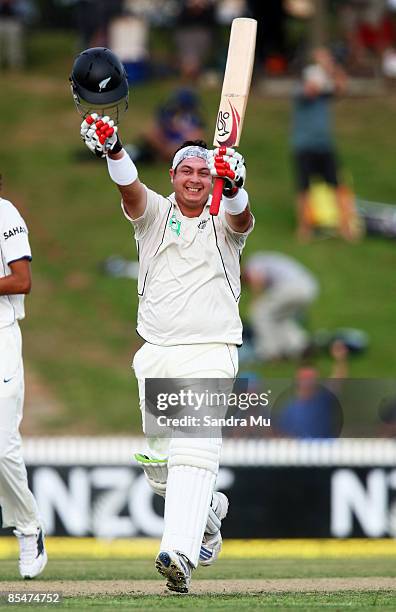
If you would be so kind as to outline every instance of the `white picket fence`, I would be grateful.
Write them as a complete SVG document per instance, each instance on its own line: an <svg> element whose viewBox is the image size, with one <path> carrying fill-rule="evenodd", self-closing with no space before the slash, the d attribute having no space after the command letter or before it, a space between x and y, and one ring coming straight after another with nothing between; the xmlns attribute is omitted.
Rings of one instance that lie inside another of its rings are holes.
<svg viewBox="0 0 396 612"><path fill-rule="evenodd" d="M226 439L223 443L221 464L225 466L295 466L356 465L367 466L396 465L396 439L346 439L302 441L294 440ZM146 446L144 437L87 437L24 437L24 455L27 465L128 465L133 463L133 455L137 452L145 452Z"/></svg>

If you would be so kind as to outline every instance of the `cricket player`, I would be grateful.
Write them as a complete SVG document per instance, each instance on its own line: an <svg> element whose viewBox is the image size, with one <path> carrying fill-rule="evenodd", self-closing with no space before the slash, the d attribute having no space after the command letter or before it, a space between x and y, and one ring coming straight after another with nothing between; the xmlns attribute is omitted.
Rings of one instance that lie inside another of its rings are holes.
<svg viewBox="0 0 396 612"><path fill-rule="evenodd" d="M19 428L22 419L24 395L24 378L21 334L18 321L24 318L24 294L29 294L31 287L31 273L30 269L31 253L28 238L27 226L18 211L11 202L0 197L0 249L1 253L0 266L0 503L2 514L2 527L15 527L14 533L18 539L20 549L19 570L22 578L33 578L42 572L47 562L43 532L36 503L28 486L26 470L22 456L21 439Z"/></svg>
<svg viewBox="0 0 396 612"><path fill-rule="evenodd" d="M140 407L145 414L145 378L199 378L234 379L238 369L237 347L242 341L242 326L238 310L240 291L240 256L248 235L253 230L254 220L249 208L247 192L243 188L246 172L243 157L231 148L209 151L203 141L186 142L174 155L169 173L173 192L166 198L140 183L137 168L122 147L114 120L91 112L98 103L98 84L109 78L109 63L104 61L110 51L94 49L84 52L76 59L71 77L73 95L80 110L85 105L85 118L81 125L81 136L88 148L97 155L106 159L109 174L121 193L123 215L133 225L140 265L138 283L139 304L137 331L146 342L134 357L133 366L139 385ZM192 570L199 564L211 565L221 549L221 521L227 513L228 501L225 495L214 491L219 465L221 438L185 438L174 437L162 439L148 438L149 453L137 457L153 490L165 498L164 532L156 564L157 569L167 580L167 587L172 591L188 593ZM219 216L213 218L209 213L213 177L226 178ZM111 108L122 88L115 74L103 104ZM113 66L117 58L112 54ZM97 82L93 83L93 71Z"/></svg>

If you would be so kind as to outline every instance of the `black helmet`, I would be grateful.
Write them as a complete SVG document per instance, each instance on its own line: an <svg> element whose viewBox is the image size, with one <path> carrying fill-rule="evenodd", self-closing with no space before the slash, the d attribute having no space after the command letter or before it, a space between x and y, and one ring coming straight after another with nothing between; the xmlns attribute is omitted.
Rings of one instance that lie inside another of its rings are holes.
<svg viewBox="0 0 396 612"><path fill-rule="evenodd" d="M103 47L94 47L86 50L79 54L74 63L70 77L71 89L76 106L80 114L84 117L93 112L98 112L101 116L108 115L118 123L120 113L127 110L129 93L127 76L123 64L111 50Z"/></svg>

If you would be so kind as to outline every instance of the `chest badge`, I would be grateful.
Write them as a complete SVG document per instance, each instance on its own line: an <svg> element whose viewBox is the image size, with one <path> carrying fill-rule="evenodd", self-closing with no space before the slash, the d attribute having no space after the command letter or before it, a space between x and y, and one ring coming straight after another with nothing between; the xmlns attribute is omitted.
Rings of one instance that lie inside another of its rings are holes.
<svg viewBox="0 0 396 612"><path fill-rule="evenodd" d="M205 219L203 219L199 222L198 227L198 229L199 231L203 231L205 228L209 220L209 218Z"/></svg>
<svg viewBox="0 0 396 612"><path fill-rule="evenodd" d="M177 237L178 236L180 235L181 221L179 221L176 217L175 212L170 219L169 222L169 226L172 231L176 233Z"/></svg>

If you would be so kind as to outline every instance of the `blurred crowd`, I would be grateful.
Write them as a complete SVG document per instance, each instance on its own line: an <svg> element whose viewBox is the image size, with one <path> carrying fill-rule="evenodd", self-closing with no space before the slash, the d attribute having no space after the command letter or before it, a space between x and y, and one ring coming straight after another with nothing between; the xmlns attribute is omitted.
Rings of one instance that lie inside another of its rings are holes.
<svg viewBox="0 0 396 612"><path fill-rule="evenodd" d="M134 0L57 0L74 6L76 24L79 30L81 47L108 45L121 55L125 61L150 61L149 29L161 25L171 31L169 43L176 51L176 67L184 78L194 79L206 69L216 67L220 36L219 26L229 25L233 18L240 16L250 16L258 20L258 34L256 54L256 69L259 74L274 76L294 74L305 60L307 51L313 40L317 44L330 43L338 59L350 73L358 75L377 75L381 73L390 78L396 77L396 0L273 0Z"/></svg>
<svg viewBox="0 0 396 612"><path fill-rule="evenodd" d="M381 74L389 78L396 78L396 0L264 0L156 0L0 0L0 33L1 63L18 69L24 62L24 33L27 24L55 28L74 28L78 33L80 49L95 46L110 46L127 64L131 64L130 80L146 79L155 62L151 52L151 31L159 27L168 33L168 41L164 50L168 69L178 71L187 79L194 79L208 69L219 68L219 48L223 47L222 27L230 24L233 18L240 16L251 16L258 20L258 36L256 58L256 68L259 73L276 77L295 73L306 59L307 50L311 44L330 44L339 61L352 74L373 76Z"/></svg>

